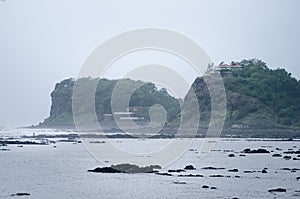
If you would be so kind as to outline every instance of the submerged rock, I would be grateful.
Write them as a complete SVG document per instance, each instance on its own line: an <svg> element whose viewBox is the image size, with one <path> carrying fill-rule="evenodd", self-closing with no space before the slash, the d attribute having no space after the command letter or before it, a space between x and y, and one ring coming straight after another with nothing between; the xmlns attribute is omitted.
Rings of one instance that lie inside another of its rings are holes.
<svg viewBox="0 0 300 199"><path fill-rule="evenodd" d="M152 165L144 167L140 167L136 165L128 164L119 164L117 165L113 165L110 167L105 167L99 168L99 167L92 170L88 170L88 172L105 173L153 173L154 171L154 169L160 169L162 168L158 165Z"/></svg>
<svg viewBox="0 0 300 199"><path fill-rule="evenodd" d="M175 173L184 172L186 171L182 169L178 169L176 170L168 170L169 173Z"/></svg>
<svg viewBox="0 0 300 199"><path fill-rule="evenodd" d="M271 189L267 191L269 192L286 192L286 189L282 188L275 188L277 189Z"/></svg>
<svg viewBox="0 0 300 199"><path fill-rule="evenodd" d="M9 151L11 150L7 148L4 148L0 149L2 151Z"/></svg>
<svg viewBox="0 0 300 199"><path fill-rule="evenodd" d="M226 168L219 167L221 168L213 167L204 167L201 169L208 170L222 170Z"/></svg>
<svg viewBox="0 0 300 199"><path fill-rule="evenodd" d="M185 175L178 175L178 177L205 177L203 175L199 174L189 174Z"/></svg>
<svg viewBox="0 0 300 199"><path fill-rule="evenodd" d="M273 154L272 157L282 157L282 155L278 154Z"/></svg>
<svg viewBox="0 0 300 199"><path fill-rule="evenodd" d="M166 173L156 173L157 175L168 176L174 176L172 174Z"/></svg>
<svg viewBox="0 0 300 199"><path fill-rule="evenodd" d="M174 184L188 184L185 182L175 181Z"/></svg>

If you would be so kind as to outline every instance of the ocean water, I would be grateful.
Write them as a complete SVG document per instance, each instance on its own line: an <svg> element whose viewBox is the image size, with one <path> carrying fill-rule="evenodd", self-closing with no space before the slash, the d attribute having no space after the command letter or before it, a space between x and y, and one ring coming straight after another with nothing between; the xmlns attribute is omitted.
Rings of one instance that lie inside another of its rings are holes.
<svg viewBox="0 0 300 199"><path fill-rule="evenodd" d="M84 198L88 199L119 198L231 198L235 197L242 198L300 198L300 180L295 179L300 176L300 170L292 172L281 168L295 168L300 169L300 160L286 160L281 157L271 157L275 153L280 153L284 156L283 152L291 149L295 151L300 149L300 141L250 141L243 139L220 139L212 151L202 159L199 153L199 148L204 139L195 139L190 147L183 156L179 158L166 168L164 168L159 172L165 172L169 169L181 169L190 164L195 166L196 170L184 172L179 174L200 174L205 177L178 177L178 173L173 173L173 176L164 176L153 174L109 174L88 172L86 170L105 165L97 160L90 153L83 144L65 143L59 143L39 146L27 145L20 147L13 145L6 146L10 151L0 151L0 198L16 198L10 194L23 192L30 193L30 196L24 196L20 198L47 199L61 199ZM143 144L135 145L140 142L147 142L156 146L165 144L167 140L159 139L146 140L128 139L113 139L108 141L119 143L130 148L134 145L142 148ZM247 154L241 157L239 152L246 148L256 149L263 148L273 152L269 154ZM276 188L285 188L287 193L271 193L267 190ZM206 170L201 168L210 166L226 168L221 170ZM217 189L203 189L203 184ZM240 171L233 173L227 170L235 168ZM267 167L267 173L258 172ZM210 177L210 175L222 175L225 177ZM244 171L257 171L252 173L244 173ZM235 154L235 157L228 157L229 154ZM296 153L292 154L291 157L297 157ZM23 133L18 131L18 135Z"/></svg>

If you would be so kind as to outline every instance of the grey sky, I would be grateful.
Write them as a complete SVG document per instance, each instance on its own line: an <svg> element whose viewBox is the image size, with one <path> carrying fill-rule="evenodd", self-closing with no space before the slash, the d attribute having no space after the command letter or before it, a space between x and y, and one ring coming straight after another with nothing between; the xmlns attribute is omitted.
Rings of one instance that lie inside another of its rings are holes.
<svg viewBox="0 0 300 199"><path fill-rule="evenodd" d="M300 79L300 62L298 58L300 50L300 12L300 0L223 0L165 1L159 0L143 1L139 0L133 1L109 0L111 1L88 0L7 0L0 2L0 64L1 68L0 79L1 90L0 107L0 126L20 126L38 123L48 116L50 108L50 93L54 87L55 83L69 77L75 77L82 63L93 49L112 36L128 30L145 27L156 27L174 30L184 34L196 41L203 47L215 63L222 61L240 60L244 58L258 58L264 60L271 68L284 67L296 77Z"/></svg>

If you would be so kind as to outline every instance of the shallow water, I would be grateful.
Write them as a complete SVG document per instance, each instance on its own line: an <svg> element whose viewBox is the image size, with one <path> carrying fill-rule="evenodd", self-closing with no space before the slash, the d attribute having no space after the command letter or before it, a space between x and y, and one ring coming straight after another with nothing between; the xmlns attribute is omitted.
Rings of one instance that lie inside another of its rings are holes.
<svg viewBox="0 0 300 199"><path fill-rule="evenodd" d="M163 168L161 172L165 172L169 169L179 169L191 164L198 169L180 174L192 173L205 175L201 178L185 177L178 177L176 172L173 176L162 176L154 174L112 174L90 173L86 170L104 165L95 160L93 156L87 151L83 144L63 143L57 143L55 149L53 145L37 146L25 145L21 148L13 145L6 147L12 149L8 151L0 151L0 198L13 198L10 194L25 192L32 194L24 198L35 198L40 199L59 198L63 199L74 198L163 198L230 198L234 197L245 198L298 198L300 193L295 191L300 189L300 180L296 181L296 177L300 176L300 171L295 172L280 170L280 168L300 168L300 160L285 160L281 157L277 158L272 157L272 153L282 153L289 149L300 150L300 142L268 141L247 141L243 139L233 141L221 139L214 148L204 159L200 159L199 148L203 140L195 139L193 145L189 147L194 151L188 151L180 158L167 168ZM269 154L247 154L243 158L239 152L246 148L256 149L261 147L274 152ZM124 146L132 147L136 143L146 141L126 139L113 139L112 142L120 143ZM280 187L287 189L287 193L269 193L267 190ZM200 168L207 166L218 167L224 167L224 170L205 170ZM156 139L148 141L159 146L167 140ZM260 171L266 167L268 168L268 173L264 174L260 172L244 173L245 170ZM202 189L203 185L213 186L218 189ZM228 177L213 178L208 176L219 174ZM228 172L228 169L240 169L237 173ZM174 184L174 182L184 182L187 184ZM233 153L236 157L227 157ZM233 150L231 153L223 150ZM282 148L282 152L275 149ZM293 153L291 157L297 157Z"/></svg>

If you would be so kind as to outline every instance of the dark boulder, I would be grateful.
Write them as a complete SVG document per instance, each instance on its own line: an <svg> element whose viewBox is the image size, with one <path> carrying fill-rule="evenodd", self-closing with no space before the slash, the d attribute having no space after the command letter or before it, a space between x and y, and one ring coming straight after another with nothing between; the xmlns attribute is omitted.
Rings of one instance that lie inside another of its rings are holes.
<svg viewBox="0 0 300 199"><path fill-rule="evenodd" d="M238 172L240 170L236 169L229 169L228 172Z"/></svg>
<svg viewBox="0 0 300 199"><path fill-rule="evenodd" d="M263 173L268 173L267 170L263 169L262 172Z"/></svg>
<svg viewBox="0 0 300 199"><path fill-rule="evenodd" d="M235 157L235 155L233 154L229 154L228 157Z"/></svg>
<svg viewBox="0 0 300 199"><path fill-rule="evenodd" d="M204 185L201 187L206 189L210 187L207 185Z"/></svg>
<svg viewBox="0 0 300 199"><path fill-rule="evenodd" d="M277 189L271 189L267 191L269 192L286 192L286 189L282 188L275 188Z"/></svg>
<svg viewBox="0 0 300 199"><path fill-rule="evenodd" d="M195 170L196 168L192 165L188 165L183 169L188 170Z"/></svg>
<svg viewBox="0 0 300 199"><path fill-rule="evenodd" d="M208 177L224 177L224 175L211 175Z"/></svg>
<svg viewBox="0 0 300 199"><path fill-rule="evenodd" d="M30 196L32 194L26 193L17 193L15 194L10 195L12 196Z"/></svg>

